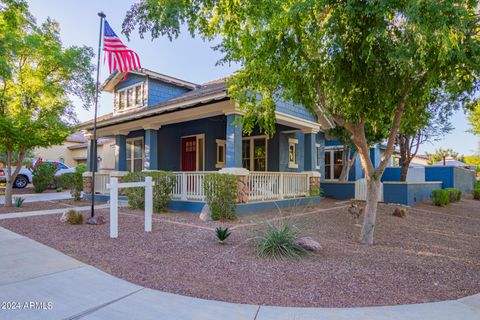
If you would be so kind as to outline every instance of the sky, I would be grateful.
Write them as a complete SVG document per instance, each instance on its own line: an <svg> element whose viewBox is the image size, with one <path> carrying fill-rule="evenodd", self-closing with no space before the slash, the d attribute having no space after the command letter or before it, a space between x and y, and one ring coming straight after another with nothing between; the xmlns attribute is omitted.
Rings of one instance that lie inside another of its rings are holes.
<svg viewBox="0 0 480 320"><path fill-rule="evenodd" d="M135 1L119 0L88 0L76 1L54 0L29 0L30 10L39 23L50 17L59 22L61 30L61 38L64 46L83 45L93 47L96 54L98 48L99 22L98 12L103 11L111 27L128 46L140 55L142 66L148 69L196 83L201 83L227 76L239 68L235 65L227 65L217 66L216 62L223 56L212 49L216 42L205 42L199 37L192 38L188 32L182 33L179 38L171 42L166 37L153 40L147 33L144 39L139 38L138 33L133 34L129 42L121 32L121 25L127 11ZM479 152L479 144L480 138L467 132L469 125L465 114L461 109L452 116L452 123L455 129L440 141L422 145L419 153L432 152L437 148L451 148L460 153L467 155ZM113 111L113 98L111 94L103 92L99 101L99 116ZM84 111L79 101L76 105L76 110L80 121L85 121L93 118L93 108ZM102 82L109 74L107 66L103 64L103 56L100 77Z"/></svg>

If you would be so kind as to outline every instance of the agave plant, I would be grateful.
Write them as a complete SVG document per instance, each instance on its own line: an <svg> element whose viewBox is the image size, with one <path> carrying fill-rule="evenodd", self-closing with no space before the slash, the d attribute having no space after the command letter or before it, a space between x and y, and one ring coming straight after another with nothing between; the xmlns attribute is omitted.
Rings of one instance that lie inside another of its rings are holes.
<svg viewBox="0 0 480 320"><path fill-rule="evenodd" d="M18 208L22 207L23 203L24 203L25 199L21 197L14 197L14 203L17 208Z"/></svg>
<svg viewBox="0 0 480 320"><path fill-rule="evenodd" d="M215 231L216 231L216 235L220 243L223 244L226 239L231 235L231 233L228 228L217 227Z"/></svg>

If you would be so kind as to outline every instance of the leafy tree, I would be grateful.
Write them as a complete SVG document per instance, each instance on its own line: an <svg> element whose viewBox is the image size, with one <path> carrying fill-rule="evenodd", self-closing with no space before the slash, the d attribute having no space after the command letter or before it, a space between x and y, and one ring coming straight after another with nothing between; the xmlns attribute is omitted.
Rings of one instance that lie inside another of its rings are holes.
<svg viewBox="0 0 480 320"><path fill-rule="evenodd" d="M452 101L448 95L440 93L432 95L433 101L429 105L423 114L419 114L416 118L407 118L403 121L400 129L398 133L396 142L399 147L400 155L400 165L401 169L400 176L400 181L406 181L409 167L411 162L418 152L421 145L428 142L438 141L446 134L452 131L453 127L449 120L452 114L452 111L458 109L458 105L459 101Z"/></svg>
<svg viewBox="0 0 480 320"><path fill-rule="evenodd" d="M434 153L426 153L426 155L429 159L428 162L429 164L433 164L438 162L443 161L448 157L455 159L453 160L457 160L461 161L465 159L461 156L451 148L447 149L438 148L440 149L436 149Z"/></svg>
<svg viewBox="0 0 480 320"><path fill-rule="evenodd" d="M6 155L7 175L5 206L12 206L12 191L13 183L23 163L27 151L36 147L46 147L62 143L70 133L75 116L70 96L78 96L88 106L95 90L94 82L91 75L93 68L91 61L93 50L87 47L74 47L64 48L60 40L58 23L49 18L39 26L29 12L26 2L22 0L0 0L0 147Z"/></svg>
<svg viewBox="0 0 480 320"><path fill-rule="evenodd" d="M245 129L251 129L255 123L271 135L275 127L275 100L279 97L302 104L311 110L328 116L349 132L358 151L368 184L367 200L360 242L373 245L380 180L394 148L394 143L405 114L410 118L423 113L432 92L441 88L454 96L465 91L471 91L472 83L478 75L480 52L478 34L479 29L476 11L477 0L443 1L388 0L304 1L266 0L260 1L144 0L130 7L123 24L123 32L128 36L137 26L141 35L149 31L153 38L166 35L171 39L179 35L182 24L186 24L192 36L198 34L207 39L221 41L215 48L225 54L220 63L238 62L242 67L229 81L229 95L238 101L245 114L243 121ZM386 140L386 152L379 166L375 168L369 156L367 132L372 132Z"/></svg>

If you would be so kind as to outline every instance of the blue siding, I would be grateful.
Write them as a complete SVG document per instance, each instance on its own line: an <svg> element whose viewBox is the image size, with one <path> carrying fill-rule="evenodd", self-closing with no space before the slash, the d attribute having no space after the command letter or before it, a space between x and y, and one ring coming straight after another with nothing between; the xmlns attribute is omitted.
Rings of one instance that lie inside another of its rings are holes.
<svg viewBox="0 0 480 320"><path fill-rule="evenodd" d="M133 74L128 74L127 78L119 82L115 87L115 91L140 83L145 81L146 77L144 76Z"/></svg>
<svg viewBox="0 0 480 320"><path fill-rule="evenodd" d="M341 200L351 199L355 197L355 182L327 182L323 181L321 184L321 188L325 197L328 197Z"/></svg>
<svg viewBox="0 0 480 320"><path fill-rule="evenodd" d="M303 106L299 104L296 104L292 102L285 101L282 99L276 99L276 111L280 112L300 118L306 120L316 122L318 118L307 109Z"/></svg>
<svg viewBox="0 0 480 320"><path fill-rule="evenodd" d="M148 93L147 106L151 106L170 99L181 95L190 90L170 84L165 83L161 81L149 78L148 81Z"/></svg>
<svg viewBox="0 0 480 320"><path fill-rule="evenodd" d="M302 132L289 133L285 133L279 132L279 171L286 172L297 172L304 171L304 150L305 146L304 135ZM297 139L298 141L296 152L296 163L298 164L298 168L289 168L288 165L289 161L288 157L289 141L288 143L289 138Z"/></svg>
<svg viewBox="0 0 480 320"><path fill-rule="evenodd" d="M216 139L220 139L225 140L226 116L218 116L209 118L191 121L175 124L163 126L158 130L158 165L160 170L177 171L181 170L181 152L180 145L182 136L186 136L200 134L205 134L205 170L210 171L219 170L215 168L216 162Z"/></svg>
<svg viewBox="0 0 480 320"><path fill-rule="evenodd" d="M325 142L325 146L342 146L343 144L338 140L330 140L326 139Z"/></svg>

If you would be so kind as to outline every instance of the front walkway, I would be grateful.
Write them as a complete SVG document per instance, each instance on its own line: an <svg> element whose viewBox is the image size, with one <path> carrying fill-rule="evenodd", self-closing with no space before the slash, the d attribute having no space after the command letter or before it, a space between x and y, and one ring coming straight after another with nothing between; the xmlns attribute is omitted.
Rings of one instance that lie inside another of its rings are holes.
<svg viewBox="0 0 480 320"><path fill-rule="evenodd" d="M25 199L25 202L35 202L44 201L65 200L72 199L72 197L70 193L70 191L65 191L61 192L51 192L47 193L27 194L21 194L15 195L14 193L13 197L21 197ZM0 196L0 204L4 204L4 202L5 196Z"/></svg>
<svg viewBox="0 0 480 320"><path fill-rule="evenodd" d="M253 305L244 305L199 299L161 292L135 285L110 275L30 239L0 227L0 296L0 319L143 319L187 320L194 319L243 319L247 320L328 319L346 320L355 319L384 320L422 320L426 319L445 320L480 320L480 294L455 301L386 307L341 308L298 308L268 307Z"/></svg>

